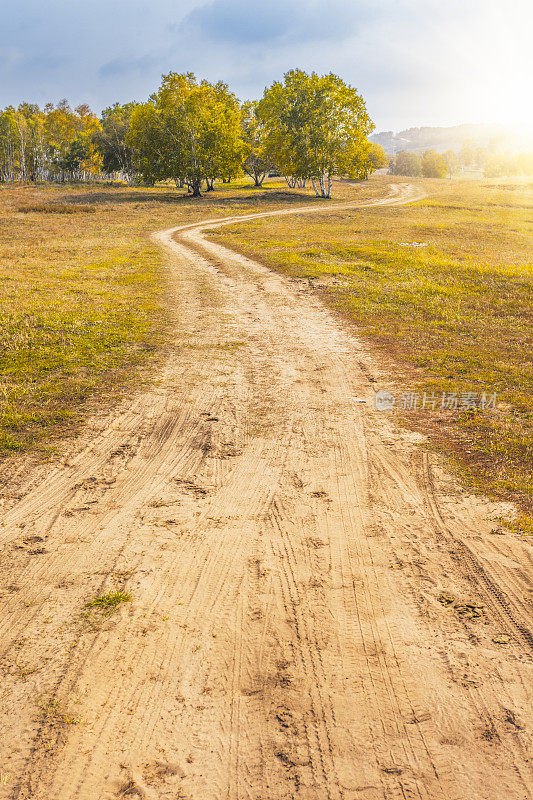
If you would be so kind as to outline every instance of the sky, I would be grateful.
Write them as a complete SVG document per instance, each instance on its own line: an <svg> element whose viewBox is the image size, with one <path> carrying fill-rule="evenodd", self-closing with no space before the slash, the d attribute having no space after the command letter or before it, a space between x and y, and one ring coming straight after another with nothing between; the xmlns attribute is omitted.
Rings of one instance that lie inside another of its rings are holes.
<svg viewBox="0 0 533 800"><path fill-rule="evenodd" d="M532 94L533 60L531 33L533 26L532 0L211 0L57 0L0 0L0 107L25 101L43 104L66 98L73 106L86 102L97 112L116 101L144 100L158 87L162 73L191 71L207 80L224 80L241 99L259 99L265 88L292 68L337 74L361 92L377 130L397 130L420 125L450 125L468 122L497 122L533 128Z"/></svg>

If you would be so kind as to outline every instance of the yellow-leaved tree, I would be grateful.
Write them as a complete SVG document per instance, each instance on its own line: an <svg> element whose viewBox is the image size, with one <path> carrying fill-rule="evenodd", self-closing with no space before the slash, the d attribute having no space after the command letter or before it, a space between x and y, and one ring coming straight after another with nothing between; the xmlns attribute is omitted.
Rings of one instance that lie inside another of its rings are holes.
<svg viewBox="0 0 533 800"><path fill-rule="evenodd" d="M163 77L161 86L149 102L138 106L133 110L127 142L132 149L137 166L145 179L151 181L171 178L178 182L186 182L193 196L200 196L203 182L212 190L215 179L236 175L240 168L243 148L241 136L239 102L224 83L212 84L206 81L198 82L192 73L181 74L170 73Z"/></svg>
<svg viewBox="0 0 533 800"><path fill-rule="evenodd" d="M317 196L331 198L333 175L360 178L367 176L371 166L370 156L371 146L367 138L374 127L368 115L364 101L358 91L333 74L321 76L297 69L287 72L282 82L276 81L266 91L256 110L264 125L266 152L283 174L302 180L311 179Z"/></svg>

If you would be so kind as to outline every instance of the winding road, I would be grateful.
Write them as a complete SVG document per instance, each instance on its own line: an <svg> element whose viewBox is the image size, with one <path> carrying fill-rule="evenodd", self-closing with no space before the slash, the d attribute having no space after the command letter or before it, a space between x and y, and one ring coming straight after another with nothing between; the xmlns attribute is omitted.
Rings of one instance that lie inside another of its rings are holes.
<svg viewBox="0 0 533 800"><path fill-rule="evenodd" d="M414 434L398 429L388 414L374 411L374 389L388 386L388 369L330 313L303 282L292 281L205 238L203 231L261 216L314 212L312 207L203 221L154 235L165 251L176 332L168 357L156 380L107 416L97 416L57 463L12 476L3 490L0 523L0 800L416 800L523 800L531 795L531 683L530 548L514 534L492 535L501 508L462 490ZM130 598L108 617L85 609L88 599L119 588ZM377 203L399 205L419 198L416 189L402 184ZM354 203L328 205L336 211Z"/></svg>

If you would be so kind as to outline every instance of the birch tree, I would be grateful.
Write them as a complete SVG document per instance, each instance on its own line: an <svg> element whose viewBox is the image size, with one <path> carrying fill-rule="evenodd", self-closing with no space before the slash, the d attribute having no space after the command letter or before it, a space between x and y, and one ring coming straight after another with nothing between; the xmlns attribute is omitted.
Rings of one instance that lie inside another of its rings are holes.
<svg viewBox="0 0 533 800"><path fill-rule="evenodd" d="M250 101L243 104L242 109L242 131L244 158L243 165L244 172L253 178L255 187L261 187L265 177L273 166L267 155L265 144L265 126L258 112L258 102Z"/></svg>
<svg viewBox="0 0 533 800"><path fill-rule="evenodd" d="M143 176L152 179L172 179L178 183L185 181L194 197L200 196L204 180L211 189L216 178L226 178L239 168L242 155L242 141L240 135L240 114L238 101L223 83L211 84L206 81L198 82L192 73L181 74L171 73L163 77L161 86L151 102L138 107L132 113L130 131L127 140L134 152L136 161Z"/></svg>
<svg viewBox="0 0 533 800"><path fill-rule="evenodd" d="M3 182L9 182L14 181L17 175L18 161L18 141L17 128L15 120L15 111L13 107L8 107L0 113L0 180Z"/></svg>
<svg viewBox="0 0 533 800"><path fill-rule="evenodd" d="M285 75L283 82L275 82L265 93L258 106L258 112L265 125L266 132L265 137L267 151L280 167L280 171L296 180L311 180L317 196L331 198L333 176L359 177L369 166L370 145L367 138L374 127L368 115L364 101L356 89L348 85L339 77L333 74L323 76L298 70L292 70Z"/></svg>

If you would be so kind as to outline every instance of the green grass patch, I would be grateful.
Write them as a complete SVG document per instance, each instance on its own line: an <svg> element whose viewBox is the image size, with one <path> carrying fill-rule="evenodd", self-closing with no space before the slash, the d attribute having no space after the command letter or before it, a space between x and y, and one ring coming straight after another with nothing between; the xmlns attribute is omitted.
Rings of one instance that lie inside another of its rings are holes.
<svg viewBox="0 0 533 800"><path fill-rule="evenodd" d="M46 441L51 428L74 421L81 405L97 392L109 393L114 385L126 382L129 373L144 362L156 345L155 321L160 305L159 253L145 245L128 254L111 248L104 258L85 263L62 264L60 260L52 259L45 264L34 261L31 255L15 264L1 291L3 301L0 313L0 455Z"/></svg>

